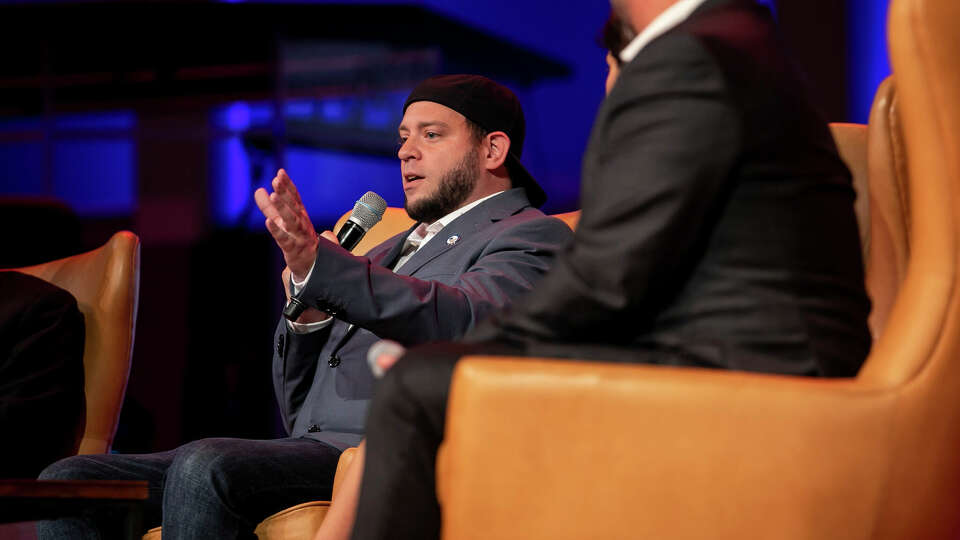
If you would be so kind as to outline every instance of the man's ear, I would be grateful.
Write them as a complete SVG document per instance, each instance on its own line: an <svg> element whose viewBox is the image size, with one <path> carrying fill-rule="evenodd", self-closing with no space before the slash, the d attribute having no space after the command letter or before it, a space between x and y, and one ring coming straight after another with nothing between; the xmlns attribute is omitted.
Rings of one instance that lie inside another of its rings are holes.
<svg viewBox="0 0 960 540"><path fill-rule="evenodd" d="M484 168L491 171L503 166L509 153L511 141L507 135L502 131L489 132L484 138L483 149Z"/></svg>

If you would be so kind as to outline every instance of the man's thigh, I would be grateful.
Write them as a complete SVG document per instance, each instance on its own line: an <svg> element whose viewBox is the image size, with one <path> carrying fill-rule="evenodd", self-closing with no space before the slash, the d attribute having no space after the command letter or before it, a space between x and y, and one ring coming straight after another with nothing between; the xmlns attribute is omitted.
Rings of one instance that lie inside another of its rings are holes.
<svg viewBox="0 0 960 540"><path fill-rule="evenodd" d="M40 475L39 479L50 480L140 480L149 482L151 494L157 493L161 490L164 476L175 456L176 450L150 454L97 454L72 456L58 461L46 468Z"/></svg>
<svg viewBox="0 0 960 540"><path fill-rule="evenodd" d="M159 525L161 517L162 492L164 477L175 456L175 450L160 453L128 455L110 454L77 455L57 461L42 471L39 477L42 480L135 480L148 482L148 498L144 510L144 523L150 526ZM45 521L40 524L40 538L54 538L93 535L95 530L104 531L108 537L113 533L119 534L119 526L123 515L112 508L86 511L80 518L57 522Z"/></svg>
<svg viewBox="0 0 960 540"><path fill-rule="evenodd" d="M215 490L229 508L251 520L258 520L289 506L312 500L329 500L340 451L332 446L305 438L291 438L271 440L254 440L223 438L212 438L192 442L177 448L174 462L168 471L165 483L165 504L180 497L171 491L183 491L179 494L188 498L190 490L198 486Z"/></svg>

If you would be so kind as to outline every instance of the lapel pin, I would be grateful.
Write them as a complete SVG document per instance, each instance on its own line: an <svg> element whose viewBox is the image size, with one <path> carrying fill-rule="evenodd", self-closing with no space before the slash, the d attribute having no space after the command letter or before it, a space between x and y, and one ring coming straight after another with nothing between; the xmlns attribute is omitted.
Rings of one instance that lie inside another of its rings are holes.
<svg viewBox="0 0 960 540"><path fill-rule="evenodd" d="M446 241L447 244L452 246L456 244L459 240L459 236L457 235L451 235Z"/></svg>

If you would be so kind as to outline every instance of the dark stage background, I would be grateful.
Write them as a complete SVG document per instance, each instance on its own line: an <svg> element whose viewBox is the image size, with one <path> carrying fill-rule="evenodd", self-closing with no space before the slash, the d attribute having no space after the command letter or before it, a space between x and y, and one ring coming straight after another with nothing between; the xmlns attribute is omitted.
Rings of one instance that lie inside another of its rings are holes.
<svg viewBox="0 0 960 540"><path fill-rule="evenodd" d="M282 261L251 198L256 187L267 185L277 167L284 166L300 188L317 227L328 228L368 188L379 192L394 206L403 204L394 143L403 100L414 83L437 72L477 72L512 86L525 106L528 130L523 160L549 193L548 213L577 208L580 160L602 92L606 68L596 37L610 9L606 1L490 0L486 2L429 0L400 2L382 0L375 5L361 2L0 2L0 210L0 266L19 266L95 248L119 228L133 230L143 239L140 305L132 370L115 450L126 452L168 449L194 438L213 436L270 437L282 435L270 382L271 340L283 299L279 279ZM886 0L779 0L774 7L786 41L809 78L810 89L829 120L865 122L875 87L889 71L883 38Z"/></svg>

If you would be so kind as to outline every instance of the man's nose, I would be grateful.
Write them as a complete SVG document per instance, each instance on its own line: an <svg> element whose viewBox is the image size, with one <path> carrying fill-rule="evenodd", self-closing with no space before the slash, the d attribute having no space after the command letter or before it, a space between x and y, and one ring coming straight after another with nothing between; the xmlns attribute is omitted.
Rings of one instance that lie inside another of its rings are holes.
<svg viewBox="0 0 960 540"><path fill-rule="evenodd" d="M419 158L419 153L411 138L410 138L400 144L397 153L399 160L404 161L413 158Z"/></svg>

